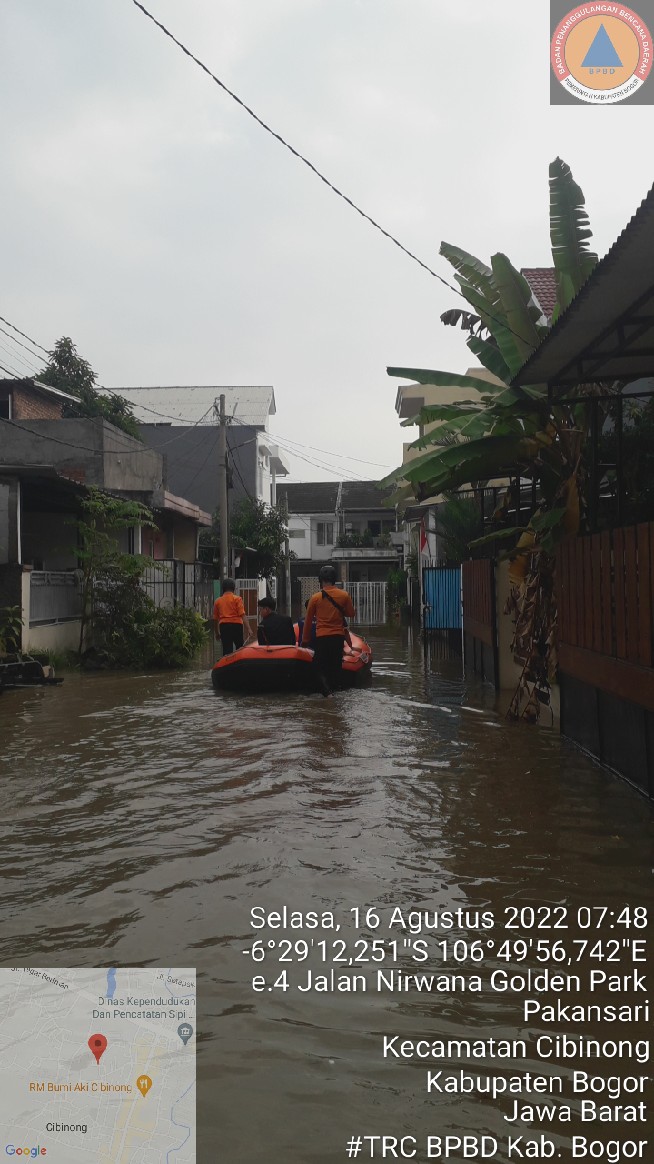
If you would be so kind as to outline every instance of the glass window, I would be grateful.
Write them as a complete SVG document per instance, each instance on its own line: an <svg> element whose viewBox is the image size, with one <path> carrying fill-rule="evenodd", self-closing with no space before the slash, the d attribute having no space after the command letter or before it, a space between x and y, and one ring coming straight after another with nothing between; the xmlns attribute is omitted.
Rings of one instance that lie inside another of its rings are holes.
<svg viewBox="0 0 654 1164"><path fill-rule="evenodd" d="M333 545L334 539L334 522L317 522L317 544L322 546Z"/></svg>
<svg viewBox="0 0 654 1164"><path fill-rule="evenodd" d="M290 529L288 532L289 539L305 539L305 529Z"/></svg>

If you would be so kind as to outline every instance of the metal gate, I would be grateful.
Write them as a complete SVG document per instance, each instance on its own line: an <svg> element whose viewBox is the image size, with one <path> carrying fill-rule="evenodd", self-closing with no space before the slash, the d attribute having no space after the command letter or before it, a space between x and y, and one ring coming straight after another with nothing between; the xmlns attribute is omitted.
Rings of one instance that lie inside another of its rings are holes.
<svg viewBox="0 0 654 1164"><path fill-rule="evenodd" d="M423 594L424 630L447 629L460 629L462 625L461 598L461 571L459 567L431 565L423 567Z"/></svg>
<svg viewBox="0 0 654 1164"><path fill-rule="evenodd" d="M386 622L387 600L387 582L346 582L344 587L350 595L356 611L356 618L351 620L353 623L369 625L379 625Z"/></svg>

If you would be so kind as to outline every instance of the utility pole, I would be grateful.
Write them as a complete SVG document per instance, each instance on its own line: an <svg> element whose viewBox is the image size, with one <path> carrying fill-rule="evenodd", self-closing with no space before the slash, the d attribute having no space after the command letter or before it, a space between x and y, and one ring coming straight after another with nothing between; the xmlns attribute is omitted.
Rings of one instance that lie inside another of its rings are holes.
<svg viewBox="0 0 654 1164"><path fill-rule="evenodd" d="M291 577L290 540L289 541L288 521L289 515L287 498L285 498L283 510L285 518L286 527L285 546L285 555L284 578L286 613L290 616L292 612Z"/></svg>
<svg viewBox="0 0 654 1164"><path fill-rule="evenodd" d="M219 430L218 501L220 533L220 569L221 581L228 576L229 568L229 539L228 516L227 467L227 420L225 410L225 395L221 394L219 400Z"/></svg>

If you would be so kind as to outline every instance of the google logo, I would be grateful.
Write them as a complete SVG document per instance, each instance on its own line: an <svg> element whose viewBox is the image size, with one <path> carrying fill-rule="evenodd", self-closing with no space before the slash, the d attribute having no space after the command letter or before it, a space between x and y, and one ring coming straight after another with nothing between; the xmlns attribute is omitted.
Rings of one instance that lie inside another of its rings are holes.
<svg viewBox="0 0 654 1164"><path fill-rule="evenodd" d="M22 1156L34 1158L41 1156L45 1156L47 1153L47 1148L38 1146L30 1148L26 1147L17 1147L12 1144L7 1144L5 1148L5 1154L9 1156Z"/></svg>

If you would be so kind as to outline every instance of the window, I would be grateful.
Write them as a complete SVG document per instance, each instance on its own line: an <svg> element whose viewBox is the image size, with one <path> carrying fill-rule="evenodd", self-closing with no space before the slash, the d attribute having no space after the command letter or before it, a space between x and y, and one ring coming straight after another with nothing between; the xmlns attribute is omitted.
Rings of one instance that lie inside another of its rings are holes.
<svg viewBox="0 0 654 1164"><path fill-rule="evenodd" d="M0 418L7 419L11 419L10 397L5 399L0 399Z"/></svg>
<svg viewBox="0 0 654 1164"><path fill-rule="evenodd" d="M333 545L334 541L334 522L317 522L317 544L322 546Z"/></svg>
<svg viewBox="0 0 654 1164"><path fill-rule="evenodd" d="M305 529L289 529L288 534L289 539L305 539Z"/></svg>

